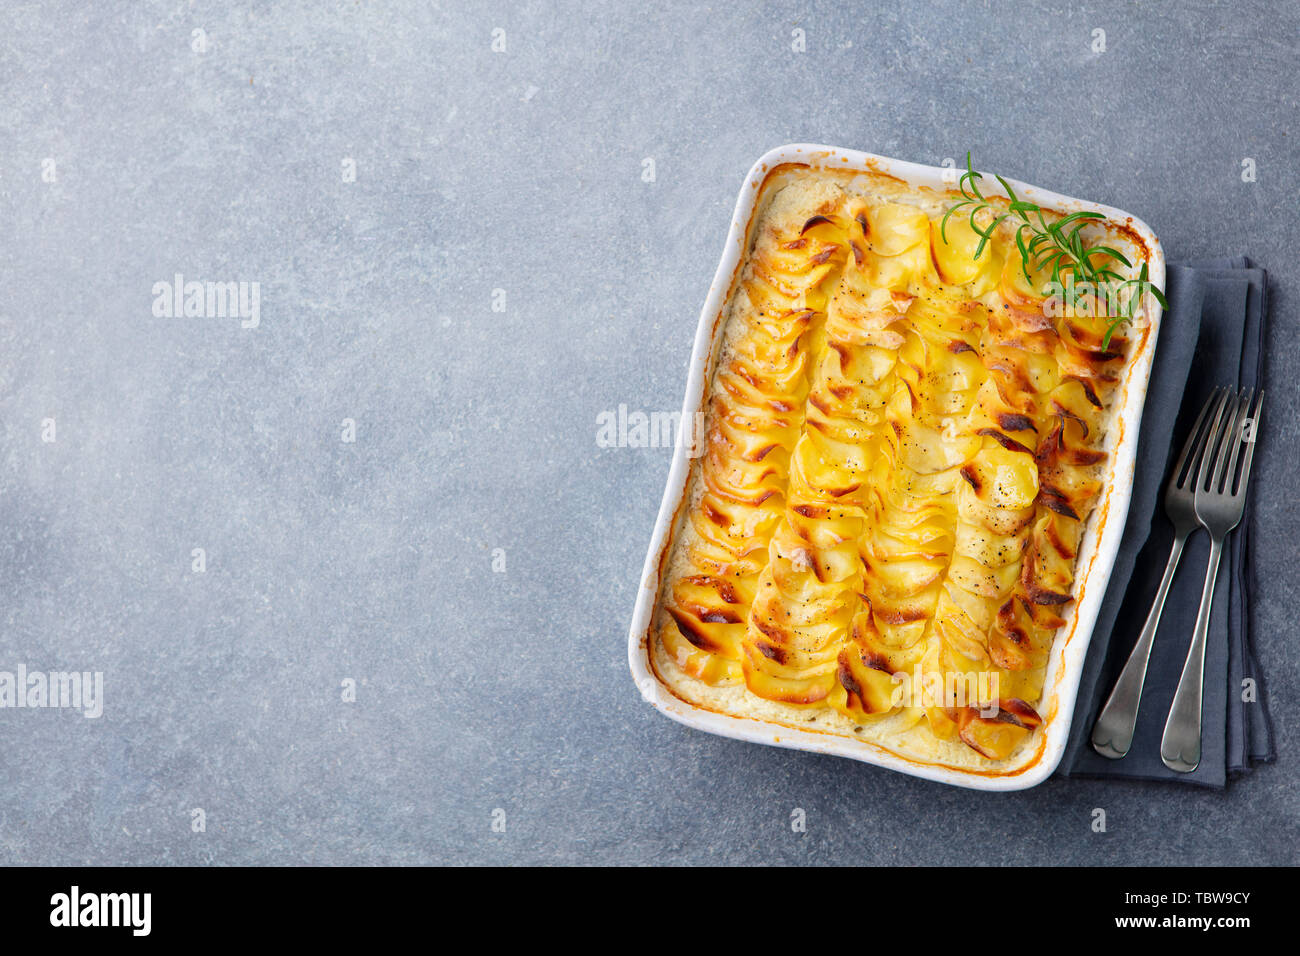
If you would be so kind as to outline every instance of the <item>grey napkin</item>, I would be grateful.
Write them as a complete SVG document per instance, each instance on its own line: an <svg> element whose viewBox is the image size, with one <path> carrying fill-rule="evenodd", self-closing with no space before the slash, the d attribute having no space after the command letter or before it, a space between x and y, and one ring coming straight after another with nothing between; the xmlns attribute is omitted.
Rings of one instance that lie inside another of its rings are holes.
<svg viewBox="0 0 1300 956"><path fill-rule="evenodd" d="M1228 541L1216 586L1205 663L1201 764L1191 775L1168 771L1159 758L1160 741L1194 627L1208 559L1209 539L1202 529L1189 539L1167 602L1152 653L1132 749L1121 761L1098 756L1089 744L1093 724L1143 626L1166 565L1174 533L1162 509L1166 476L1209 393L1218 385L1259 388L1263 377L1263 342L1267 312L1267 274L1244 257L1169 265L1166 287L1169 308L1162 321L1141 428L1133 491L1125 533L1085 663L1069 741L1059 771L1063 775L1162 780L1223 788L1228 776L1276 758L1263 678L1251 639L1249 597L1253 590L1250 543L1254 511L1249 499L1241 524ZM1253 702L1245 691L1248 679L1254 683Z"/></svg>

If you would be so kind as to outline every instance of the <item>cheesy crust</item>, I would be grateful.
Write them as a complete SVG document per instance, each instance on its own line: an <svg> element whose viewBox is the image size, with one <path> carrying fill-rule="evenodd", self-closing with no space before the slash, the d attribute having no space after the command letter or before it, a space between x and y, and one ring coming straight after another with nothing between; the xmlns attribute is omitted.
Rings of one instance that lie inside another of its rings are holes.
<svg viewBox="0 0 1300 956"><path fill-rule="evenodd" d="M912 758L961 768L1006 766L1024 755L1043 720L1038 711L1049 653L1074 590L1076 557L1105 473L1110 406L1129 346L1122 328L1103 349L1107 320L1087 313L1060 316L1044 297L1045 275L1027 275L1009 229L974 257L978 237L960 214L940 230L946 198L882 176L797 169L773 176L751 232L750 246L727 308L723 347L707 395L705 452L693 465L685 514L676 534L652 626L652 663L661 680L681 698L709 709L860 738Z"/></svg>

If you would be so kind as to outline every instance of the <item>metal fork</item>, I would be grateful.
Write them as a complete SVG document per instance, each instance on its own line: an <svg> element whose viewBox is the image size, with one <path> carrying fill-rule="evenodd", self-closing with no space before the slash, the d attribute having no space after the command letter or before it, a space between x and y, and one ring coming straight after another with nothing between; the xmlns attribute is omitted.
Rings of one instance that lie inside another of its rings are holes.
<svg viewBox="0 0 1300 956"><path fill-rule="evenodd" d="M1201 759L1201 716L1205 649L1214 589L1225 538L1237 525L1242 517L1257 434L1263 395L1262 391L1252 407L1252 390L1246 389L1236 398L1229 398L1219 409L1210 432L1213 441L1206 448L1195 486L1194 507L1198 519L1211 535L1211 549L1202 598L1190 648L1164 731L1161 746L1161 760L1172 770L1188 774L1196 769ZM1238 476L1237 467L1239 455L1242 465Z"/></svg>
<svg viewBox="0 0 1300 956"><path fill-rule="evenodd" d="M1228 389L1220 388L1215 390L1202 408L1168 480L1165 495L1165 510L1175 530L1175 537L1164 574L1144 627L1095 724L1091 739L1094 750L1111 760L1124 757L1131 747L1144 683L1153 644L1166 600L1188 537L1200 527L1194 508L1194 488L1198 465L1210 435L1202 426L1215 416L1230 393Z"/></svg>

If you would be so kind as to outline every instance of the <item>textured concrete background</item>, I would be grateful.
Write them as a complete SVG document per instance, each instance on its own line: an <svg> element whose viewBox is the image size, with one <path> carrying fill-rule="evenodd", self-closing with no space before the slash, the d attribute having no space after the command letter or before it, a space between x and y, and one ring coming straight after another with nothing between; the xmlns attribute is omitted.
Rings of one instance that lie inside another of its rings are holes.
<svg viewBox="0 0 1300 956"><path fill-rule="evenodd" d="M1300 399L1296 335L1298 9L1291 3L1234 13L1211 4L939 4L614 7L603 15L558 5L118 3L0 7L0 590L0 666L103 671L106 713L96 721L68 711L0 710L0 863L834 862L841 863L1300 863L1296 623L1300 515L1292 502ZM722 740L676 726L643 704L625 668L625 633L670 451L596 447L596 415L621 404L648 411L679 409L693 332L745 169L768 147L817 140L933 164L973 149L981 167L1130 210L1153 225L1173 259L1247 252L1274 273L1269 402L1259 472L1260 651L1271 678L1280 760L1220 794L1133 784L1055 781L1016 795L977 795L851 763ZM259 281L261 326L226 318L155 318L152 287L179 272L192 279ZM1090 832L1094 807L1107 810L1109 833ZM792 808L806 809L808 833L791 833Z"/></svg>

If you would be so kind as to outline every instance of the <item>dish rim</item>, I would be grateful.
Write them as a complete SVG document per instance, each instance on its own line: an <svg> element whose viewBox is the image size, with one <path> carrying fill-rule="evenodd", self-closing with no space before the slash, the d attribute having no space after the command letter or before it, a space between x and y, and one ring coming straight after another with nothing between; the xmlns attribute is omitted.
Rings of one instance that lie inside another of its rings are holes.
<svg viewBox="0 0 1300 956"><path fill-rule="evenodd" d="M1148 327L1120 385L1125 397L1111 427L1120 431L1111 449L1112 462L1104 492L1089 521L1088 538L1077 562L1087 561L1067 621L1054 639L1040 704L1044 717L1037 756L1022 768L1006 772L956 768L905 757L876 744L829 733L809 731L768 720L713 711L680 698L656 675L651 659L650 631L675 528L690 487L691 460L686 444L677 442L638 588L628 639L628 665L644 699L667 717L689 727L733 739L848 758L946 784L988 791L1015 791L1037 786L1058 768L1067 743L1086 654L1122 538L1132 491L1135 455L1155 348L1163 315L1159 302L1153 302ZM815 144L793 143L770 149L752 165L741 187L722 255L700 315L690 361L681 421L687 421L704 407L705 394L726 326L725 312L747 251L751 227L769 176L780 167L800 163L814 170L844 170L891 175L911 185L945 190L955 189L957 170L914 163L861 151ZM1097 211L1114 223L1132 230L1147 249L1150 281L1162 290L1165 286L1165 259L1159 240L1145 222L1117 208L1074 198L1005 177L1020 196L1059 211Z"/></svg>

